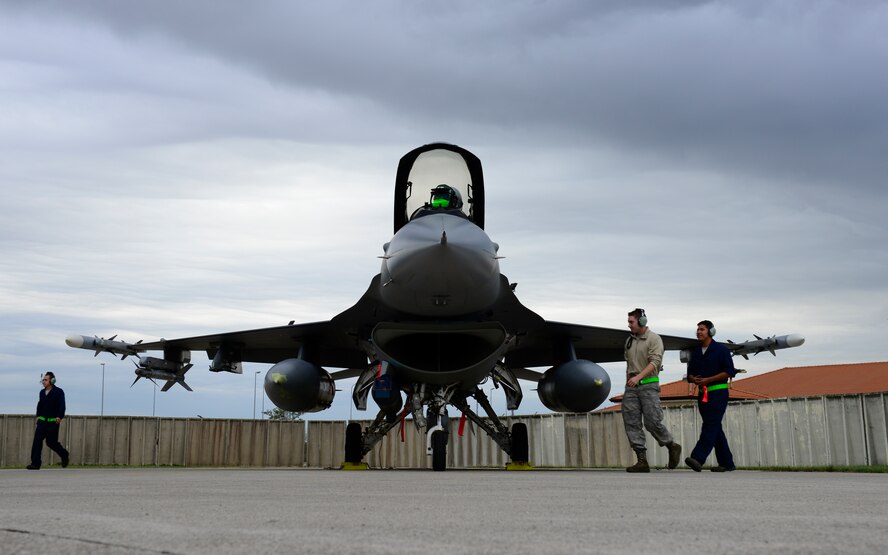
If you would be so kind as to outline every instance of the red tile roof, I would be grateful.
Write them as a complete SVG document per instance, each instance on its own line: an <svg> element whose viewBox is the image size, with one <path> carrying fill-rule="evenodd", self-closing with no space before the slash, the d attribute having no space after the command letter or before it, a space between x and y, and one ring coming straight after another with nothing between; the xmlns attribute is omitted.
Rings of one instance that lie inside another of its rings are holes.
<svg viewBox="0 0 888 555"><path fill-rule="evenodd" d="M734 381L734 386L739 389L755 392L773 398L844 394L854 394L888 392L888 362L873 362L869 363L811 366L805 367L788 367L743 379Z"/></svg>
<svg viewBox="0 0 888 555"><path fill-rule="evenodd" d="M750 399L761 399L846 394L854 394L888 392L888 362L872 362L868 363L829 365L801 367L788 367L749 377L734 380L730 392L730 400ZM661 385L661 401L668 402L694 398L686 381L676 381ZM622 394L609 399L618 404L622 399Z"/></svg>

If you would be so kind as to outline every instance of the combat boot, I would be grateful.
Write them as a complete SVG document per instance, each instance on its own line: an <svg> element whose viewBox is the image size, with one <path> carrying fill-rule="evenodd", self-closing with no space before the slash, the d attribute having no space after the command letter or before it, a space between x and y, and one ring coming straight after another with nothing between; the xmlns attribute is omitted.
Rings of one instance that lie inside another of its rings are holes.
<svg viewBox="0 0 888 555"><path fill-rule="evenodd" d="M681 449L681 445L675 442L673 442L667 445L668 453L668 462L667 467L670 469L675 469L680 462Z"/></svg>
<svg viewBox="0 0 888 555"><path fill-rule="evenodd" d="M637 459L636 464L630 467L626 468L626 471L632 473L646 473L650 472L650 468L644 451L636 451Z"/></svg>

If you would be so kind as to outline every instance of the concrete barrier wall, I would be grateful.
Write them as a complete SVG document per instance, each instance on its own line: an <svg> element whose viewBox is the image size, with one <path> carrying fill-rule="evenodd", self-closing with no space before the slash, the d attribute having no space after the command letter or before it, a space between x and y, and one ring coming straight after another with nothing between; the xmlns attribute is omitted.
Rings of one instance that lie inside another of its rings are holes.
<svg viewBox="0 0 888 555"><path fill-rule="evenodd" d="M63 422L59 440L70 450L72 465L170 466L337 467L343 462L346 421L288 421L122 417L68 416ZM749 467L789 467L888 464L888 401L884 394L832 396L743 402L729 406L724 426L738 466ZM533 466L586 468L628 466L635 461L623 429L621 412L506 417L507 426L518 421L527 425L530 443L530 456ZM425 435L407 419L402 430L396 426L364 459L374 468L430 468L431 462L426 453ZM458 436L458 418L453 418L448 446L448 466L454 468L503 467L509 459L486 434L467 421L463 435ZM0 467L28 465L34 426L34 416L0 415ZM700 420L695 406L665 408L665 422L688 456L699 435ZM666 452L648 435L648 458L654 466L666 466ZM56 464L59 458L44 446L43 464Z"/></svg>
<svg viewBox="0 0 888 555"><path fill-rule="evenodd" d="M59 440L71 453L71 465L88 465L152 466L157 465L186 466L303 466L305 462L305 423L259 420L191 419L135 417L68 416L63 420ZM0 421L0 466L24 466L29 463L35 423L34 416L2 415ZM43 445L43 465L59 463L58 456Z"/></svg>
<svg viewBox="0 0 888 555"><path fill-rule="evenodd" d="M886 425L888 406L885 393L847 396L827 396L740 402L729 406L724 422L724 427L737 465L747 467L801 467L839 465L888 465L888 433ZM666 423L678 442L685 446L685 452L689 453L698 438L701 421L694 407L673 407L665 410ZM667 453L648 436L648 455L658 465L665 465ZM715 464L714 455L710 455L709 464Z"/></svg>

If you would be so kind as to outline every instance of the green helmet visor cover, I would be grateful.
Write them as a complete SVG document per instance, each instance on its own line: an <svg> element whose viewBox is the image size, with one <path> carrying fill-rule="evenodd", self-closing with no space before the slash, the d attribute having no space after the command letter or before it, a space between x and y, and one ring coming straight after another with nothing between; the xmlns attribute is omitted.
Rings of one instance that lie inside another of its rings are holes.
<svg viewBox="0 0 888 555"><path fill-rule="evenodd" d="M450 200L447 198L433 198L431 203L432 207L437 208L448 208L450 204Z"/></svg>

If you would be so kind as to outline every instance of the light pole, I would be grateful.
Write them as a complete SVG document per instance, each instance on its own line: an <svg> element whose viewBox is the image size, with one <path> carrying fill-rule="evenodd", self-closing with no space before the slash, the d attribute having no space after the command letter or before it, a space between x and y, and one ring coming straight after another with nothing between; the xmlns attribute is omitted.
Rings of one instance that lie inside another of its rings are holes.
<svg viewBox="0 0 888 555"><path fill-rule="evenodd" d="M253 409L253 418L255 421L256 417L256 405L257 383L257 378L260 373L260 371L256 371L254 375L254 386Z"/></svg>
<svg viewBox="0 0 888 555"><path fill-rule="evenodd" d="M103 417L104 409L104 392L105 370L105 363L100 363L102 370L101 394L100 417Z"/></svg>
<svg viewBox="0 0 888 555"><path fill-rule="evenodd" d="M263 389L263 393L261 409L261 413L260 419L263 419L264 417L265 412L264 409L264 403L266 395L265 396L264 386Z"/></svg>

